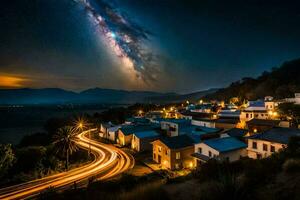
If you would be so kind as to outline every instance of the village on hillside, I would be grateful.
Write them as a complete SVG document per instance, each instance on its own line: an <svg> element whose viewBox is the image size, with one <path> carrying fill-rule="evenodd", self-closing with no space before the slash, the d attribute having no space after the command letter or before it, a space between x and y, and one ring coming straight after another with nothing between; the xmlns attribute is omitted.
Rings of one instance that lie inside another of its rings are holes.
<svg viewBox="0 0 300 200"><path fill-rule="evenodd" d="M287 147L290 138L294 136L300 136L300 129L293 124L289 116L283 116L277 108L282 103L287 103L300 104L300 94L296 93L295 98L279 99L275 99L270 96L254 101L245 101L240 105L236 105L238 98L232 98L229 103L215 101L207 102L201 100L192 103L187 100L185 103L146 112L139 110L134 117L126 119L125 123L122 124L102 123L99 129L99 136L106 141L113 143L117 146L130 149L137 154L142 154L144 163L154 170L166 169L172 171L183 169L193 169L198 167L212 159L231 162L247 157L254 159L258 159L265 158Z"/></svg>

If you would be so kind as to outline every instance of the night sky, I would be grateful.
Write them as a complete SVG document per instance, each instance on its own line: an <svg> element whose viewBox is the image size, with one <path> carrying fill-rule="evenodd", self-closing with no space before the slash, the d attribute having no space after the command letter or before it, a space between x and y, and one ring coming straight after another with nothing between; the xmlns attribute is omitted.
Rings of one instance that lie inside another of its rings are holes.
<svg viewBox="0 0 300 200"><path fill-rule="evenodd" d="M0 3L0 88L15 88L30 87L35 88L56 87L78 91L96 87L135 90L172 91L183 93L205 89L225 86L236 80L246 76L257 76L264 71L281 64L286 61L300 57L300 5L297 1L255 0L231 1L195 0L51 0L6 0Z"/></svg>

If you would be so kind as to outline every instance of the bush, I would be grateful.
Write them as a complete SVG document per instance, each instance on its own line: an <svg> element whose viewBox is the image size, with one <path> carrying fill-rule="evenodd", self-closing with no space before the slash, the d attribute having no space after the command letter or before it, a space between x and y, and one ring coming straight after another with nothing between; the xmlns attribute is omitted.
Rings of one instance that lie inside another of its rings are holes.
<svg viewBox="0 0 300 200"><path fill-rule="evenodd" d="M285 161L282 167L284 172L287 173L291 173L300 172L300 160L298 159L289 159Z"/></svg>

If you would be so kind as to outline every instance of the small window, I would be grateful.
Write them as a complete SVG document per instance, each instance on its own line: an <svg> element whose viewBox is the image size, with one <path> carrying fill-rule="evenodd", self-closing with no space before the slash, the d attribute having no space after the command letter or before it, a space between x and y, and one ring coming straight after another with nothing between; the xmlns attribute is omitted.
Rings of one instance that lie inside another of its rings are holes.
<svg viewBox="0 0 300 200"><path fill-rule="evenodd" d="M249 118L249 114L247 112L246 117L247 118Z"/></svg>
<svg viewBox="0 0 300 200"><path fill-rule="evenodd" d="M270 150L271 152L275 152L275 146L271 145Z"/></svg>
<svg viewBox="0 0 300 200"><path fill-rule="evenodd" d="M257 142L252 142L252 147L253 149L257 149Z"/></svg>
<svg viewBox="0 0 300 200"><path fill-rule="evenodd" d="M263 149L264 151L268 151L268 145L267 144L263 144Z"/></svg>
<svg viewBox="0 0 300 200"><path fill-rule="evenodd" d="M213 152L209 151L209 157L212 157L212 153Z"/></svg>
<svg viewBox="0 0 300 200"><path fill-rule="evenodd" d="M166 155L169 155L169 150L168 148L165 152Z"/></svg>
<svg viewBox="0 0 300 200"><path fill-rule="evenodd" d="M180 159L180 152L176 152L176 159Z"/></svg>
<svg viewBox="0 0 300 200"><path fill-rule="evenodd" d="M201 155L202 153L202 148L200 148L202 147L198 148L198 151Z"/></svg>
<svg viewBox="0 0 300 200"><path fill-rule="evenodd" d="M161 152L162 151L162 147L160 146L158 146L158 152Z"/></svg>

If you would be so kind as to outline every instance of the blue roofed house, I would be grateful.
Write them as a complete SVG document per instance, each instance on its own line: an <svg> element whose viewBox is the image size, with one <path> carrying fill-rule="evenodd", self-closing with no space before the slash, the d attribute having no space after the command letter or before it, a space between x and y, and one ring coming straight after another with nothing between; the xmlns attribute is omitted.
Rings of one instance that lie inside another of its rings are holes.
<svg viewBox="0 0 300 200"><path fill-rule="evenodd" d="M133 134L139 132L151 130L153 130L160 127L159 125L155 124L149 124L145 125L127 125L123 126L118 130L118 134L117 143L121 145L122 146L127 146L131 145L132 139Z"/></svg>
<svg viewBox="0 0 300 200"><path fill-rule="evenodd" d="M195 144L195 153L192 154L195 159L198 166L208 161L209 159L226 160L230 162L238 160L242 157L248 156L247 155L247 145L239 140L233 137L225 137L223 138L218 138L214 139L204 140L197 144Z"/></svg>
<svg viewBox="0 0 300 200"><path fill-rule="evenodd" d="M153 129L155 130L144 130L133 133L131 144L131 148L136 151L138 152L143 151L152 150L152 146L151 142L152 142L157 139L160 138L160 134L157 130Z"/></svg>
<svg viewBox="0 0 300 200"><path fill-rule="evenodd" d="M179 130L184 127L192 125L191 124L191 120L185 119L164 119L164 120L160 122L161 126L161 129L166 131L168 136L171 137L178 136L179 134Z"/></svg>
<svg viewBox="0 0 300 200"><path fill-rule="evenodd" d="M282 149L287 147L290 138L294 136L296 136L300 137L300 130L298 129L288 128L276 127L259 134L253 135L247 138L248 142L248 157L255 159L257 159L264 158L269 156L275 152L277 152Z"/></svg>

